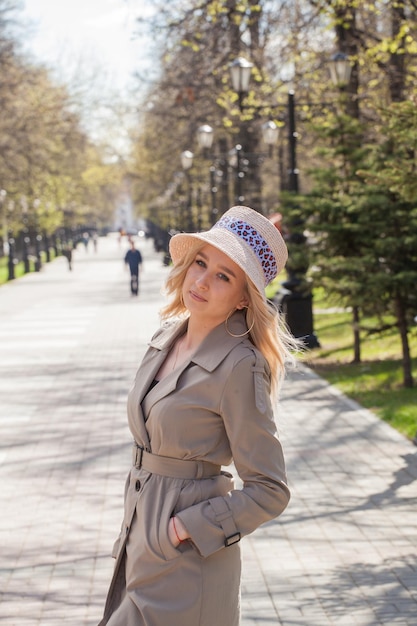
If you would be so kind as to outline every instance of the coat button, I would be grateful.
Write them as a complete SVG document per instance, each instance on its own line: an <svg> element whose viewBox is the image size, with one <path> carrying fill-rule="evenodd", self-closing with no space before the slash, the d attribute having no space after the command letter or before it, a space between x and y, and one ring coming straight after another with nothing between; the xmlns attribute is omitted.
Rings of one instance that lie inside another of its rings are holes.
<svg viewBox="0 0 417 626"><path fill-rule="evenodd" d="M141 487L141 483L140 480L136 480L135 487L136 491L139 491Z"/></svg>

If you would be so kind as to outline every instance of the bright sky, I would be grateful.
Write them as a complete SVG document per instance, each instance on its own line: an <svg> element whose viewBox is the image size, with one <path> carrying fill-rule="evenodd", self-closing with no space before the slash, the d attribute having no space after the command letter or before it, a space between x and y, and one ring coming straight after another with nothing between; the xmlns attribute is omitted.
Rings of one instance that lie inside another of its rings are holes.
<svg viewBox="0 0 417 626"><path fill-rule="evenodd" d="M69 59L80 60L85 67L100 68L109 78L113 86L123 90L129 87L131 74L135 69L147 67L146 52L149 48L144 40L134 39L135 17L147 10L147 0L24 0L23 18L30 20L33 25L33 32L27 37L26 48L41 61L53 67L65 78Z"/></svg>

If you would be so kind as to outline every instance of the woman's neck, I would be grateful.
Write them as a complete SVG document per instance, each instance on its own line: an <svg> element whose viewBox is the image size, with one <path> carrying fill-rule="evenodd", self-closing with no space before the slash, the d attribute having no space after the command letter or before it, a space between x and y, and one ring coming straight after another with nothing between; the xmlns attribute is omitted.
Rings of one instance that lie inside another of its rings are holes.
<svg viewBox="0 0 417 626"><path fill-rule="evenodd" d="M218 324L212 325L214 326L203 324L198 320L190 317L188 321L188 325L184 340L184 347L188 350L193 350L197 349L200 344L204 341L209 334Z"/></svg>

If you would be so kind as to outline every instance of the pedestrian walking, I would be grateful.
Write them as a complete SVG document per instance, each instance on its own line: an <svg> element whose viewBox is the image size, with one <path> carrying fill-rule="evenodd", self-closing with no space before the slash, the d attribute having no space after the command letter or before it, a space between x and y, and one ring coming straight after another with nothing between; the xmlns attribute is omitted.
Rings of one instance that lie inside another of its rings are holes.
<svg viewBox="0 0 417 626"><path fill-rule="evenodd" d="M239 541L261 524L281 514L289 502L283 452L277 435L273 411L273 401L295 342L283 327L276 310L266 300L264 288L283 268L287 258L287 248L277 228L262 215L247 207L232 207L208 232L176 235L169 241L173 265L165 287L170 300L162 312L164 323L152 338L128 397L128 420L133 439L133 464L126 483L124 518L120 535L114 546L115 568L100 626L237 626L239 622L239 603L241 567ZM243 485L237 489L230 473L220 469L233 461Z"/></svg>
<svg viewBox="0 0 417 626"><path fill-rule="evenodd" d="M67 244L63 247L62 252L63 256L65 256L68 262L68 267L71 272L72 270L72 246L71 244Z"/></svg>
<svg viewBox="0 0 417 626"><path fill-rule="evenodd" d="M130 239L130 248L126 253L124 261L129 267L131 280L130 285L132 295L138 295L139 285L139 268L142 263L142 256L139 250L135 248L135 243L133 239Z"/></svg>
<svg viewBox="0 0 417 626"><path fill-rule="evenodd" d="M82 241L84 245L86 253L87 251L88 253L88 247L90 239L90 235L87 231L83 233L82 237Z"/></svg>

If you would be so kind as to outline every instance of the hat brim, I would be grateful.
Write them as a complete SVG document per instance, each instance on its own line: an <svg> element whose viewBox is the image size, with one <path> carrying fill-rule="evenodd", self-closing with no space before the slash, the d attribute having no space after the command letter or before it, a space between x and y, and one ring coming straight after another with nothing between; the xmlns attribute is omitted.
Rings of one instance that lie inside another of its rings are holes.
<svg viewBox="0 0 417 626"><path fill-rule="evenodd" d="M223 229L213 229L209 231L200 233L179 233L173 236L169 243L169 248L172 260L175 265L179 263L188 253L199 248L201 243L210 244L225 254L235 263L239 266L261 295L265 299L265 290L264 277L257 258L253 251L244 243L240 241L233 233Z"/></svg>

